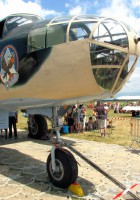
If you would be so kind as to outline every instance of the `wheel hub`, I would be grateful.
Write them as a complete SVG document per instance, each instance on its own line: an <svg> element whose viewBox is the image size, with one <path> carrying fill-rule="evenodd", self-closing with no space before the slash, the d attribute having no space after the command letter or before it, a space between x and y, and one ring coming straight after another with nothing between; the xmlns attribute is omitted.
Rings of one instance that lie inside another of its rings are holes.
<svg viewBox="0 0 140 200"><path fill-rule="evenodd" d="M52 166L52 162L50 162L50 171L51 175L54 179L58 181L62 179L64 175L64 169L62 163L57 159L55 159L56 169L56 171L53 171Z"/></svg>

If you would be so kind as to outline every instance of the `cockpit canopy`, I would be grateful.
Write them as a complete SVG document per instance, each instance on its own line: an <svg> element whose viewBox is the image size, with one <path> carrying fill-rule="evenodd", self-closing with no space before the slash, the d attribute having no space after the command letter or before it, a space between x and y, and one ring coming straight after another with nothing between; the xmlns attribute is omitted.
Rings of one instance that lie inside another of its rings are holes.
<svg viewBox="0 0 140 200"><path fill-rule="evenodd" d="M106 91L117 91L121 86L124 81L137 60L136 52L130 53L130 41L128 36L131 35L132 40L136 34L133 29L121 22L119 22L113 19L85 15L87 16L63 17L57 17L46 23L46 25L30 31L28 37L28 51L33 52L42 49L69 42L74 42L80 40L86 40L89 44L90 63L92 69L93 75L98 85Z"/></svg>
<svg viewBox="0 0 140 200"><path fill-rule="evenodd" d="M72 42L76 42L84 39L88 47L88 53L87 51L89 61L88 65L90 65L93 76L99 86L105 91L110 91L114 93L118 91L124 83L132 70L139 56L136 53L136 46L134 40L136 34L133 29L121 22L119 22L113 19L86 15L84 16L79 16L57 17L53 19L49 20L43 20L38 16L30 14L16 14L8 17L0 22L0 37L2 38L6 36L16 28L25 25L27 28L27 24L32 23L32 27L27 32L27 53L33 53L33 52L52 47L56 45ZM35 23L39 21L39 23Z"/></svg>
<svg viewBox="0 0 140 200"><path fill-rule="evenodd" d="M39 20L41 20L41 17L37 16L38 15L26 14L13 14L15 15L11 15L4 19L0 21L0 38L2 38L6 36L14 29L18 27L22 26L26 24L33 23Z"/></svg>

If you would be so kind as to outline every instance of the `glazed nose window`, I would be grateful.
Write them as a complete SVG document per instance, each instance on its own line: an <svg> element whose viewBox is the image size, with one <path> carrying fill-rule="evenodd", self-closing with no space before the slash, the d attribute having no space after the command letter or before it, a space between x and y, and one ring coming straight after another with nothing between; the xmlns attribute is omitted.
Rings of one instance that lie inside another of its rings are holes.
<svg viewBox="0 0 140 200"><path fill-rule="evenodd" d="M134 55L130 55L128 59L124 65L122 69L119 77L114 89L114 91L118 91L117 90L122 83L124 81L132 67L133 66L134 66L136 60L136 56Z"/></svg>
<svg viewBox="0 0 140 200"><path fill-rule="evenodd" d="M102 88L107 89L111 89L113 86L123 63L127 55L127 54L121 52L117 50L111 49L106 48L108 47L104 47L97 45L90 44L90 49L91 61L92 66L93 64L92 72L93 70L93 74L97 82ZM125 71L126 75L128 72L128 68L126 63L125 67ZM125 75L124 78L126 77Z"/></svg>
<svg viewBox="0 0 140 200"><path fill-rule="evenodd" d="M90 58L92 67L93 75L94 76L97 83L99 85L104 89L106 90L110 90L114 85L115 83L115 91L120 86L126 77L132 67L133 66L136 59L136 56L128 55L129 46L128 37L122 25L115 21L110 19L107 19L102 21L99 25L94 28L93 29L90 36L93 41L89 44L90 52Z"/></svg>
<svg viewBox="0 0 140 200"><path fill-rule="evenodd" d="M126 33L123 27L117 22L111 19L112 20L105 19L107 20L102 21L93 33L92 35L93 39L99 42L112 44L115 45L126 48L128 48L128 38Z"/></svg>

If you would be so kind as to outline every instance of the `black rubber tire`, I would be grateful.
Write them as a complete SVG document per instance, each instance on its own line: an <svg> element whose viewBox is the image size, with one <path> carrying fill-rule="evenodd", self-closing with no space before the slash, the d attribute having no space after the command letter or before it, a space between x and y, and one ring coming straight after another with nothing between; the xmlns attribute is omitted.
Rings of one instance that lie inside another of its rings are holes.
<svg viewBox="0 0 140 200"><path fill-rule="evenodd" d="M51 161L51 154L49 154L46 165L49 178L53 185L57 186L57 187L65 189L69 187L70 185L76 181L78 174L78 166L76 161L74 157L69 151L65 149L61 149L57 148L55 151L55 157L56 167L60 170L56 173L54 173L52 172Z"/></svg>
<svg viewBox="0 0 140 200"><path fill-rule="evenodd" d="M30 124L28 124L29 136L30 137L34 138L35 139L40 139L44 137L45 137L46 134L48 129L47 123L45 117L41 115L34 115L34 122L31 128Z"/></svg>

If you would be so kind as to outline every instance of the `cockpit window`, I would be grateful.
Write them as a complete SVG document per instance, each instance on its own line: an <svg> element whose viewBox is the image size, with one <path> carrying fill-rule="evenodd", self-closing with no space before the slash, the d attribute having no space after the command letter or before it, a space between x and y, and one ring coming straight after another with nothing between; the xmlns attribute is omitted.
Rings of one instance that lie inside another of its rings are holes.
<svg viewBox="0 0 140 200"><path fill-rule="evenodd" d="M89 37L90 31L90 29L82 22L73 22L70 28L70 34L69 32L70 36L70 39L73 33L75 36L75 40L78 40L83 39Z"/></svg>
<svg viewBox="0 0 140 200"><path fill-rule="evenodd" d="M37 17L39 16L29 15L22 15L24 16L20 15L22 16L9 16L5 23L3 31L3 37L5 37L10 32L14 29L23 25L35 22L41 19L42 18Z"/></svg>
<svg viewBox="0 0 140 200"><path fill-rule="evenodd" d="M103 42L112 44L123 47L127 47L128 49L128 38L126 33L122 26L117 22L112 20L104 20L98 27L94 33L93 35L93 39L100 42Z"/></svg>
<svg viewBox="0 0 140 200"><path fill-rule="evenodd" d="M92 29L96 23L90 22L72 22L70 29L69 36L70 40L72 37L72 35L76 36L72 38L76 38L73 40L79 40L83 39L88 38L90 34Z"/></svg>

